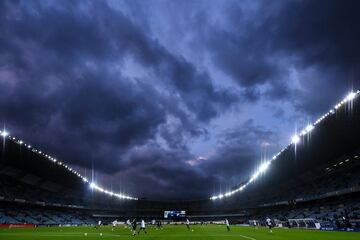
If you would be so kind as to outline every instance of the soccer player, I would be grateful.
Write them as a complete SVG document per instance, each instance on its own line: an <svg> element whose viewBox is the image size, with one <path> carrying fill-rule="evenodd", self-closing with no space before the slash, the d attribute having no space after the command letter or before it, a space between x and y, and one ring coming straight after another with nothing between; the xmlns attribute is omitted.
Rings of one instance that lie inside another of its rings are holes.
<svg viewBox="0 0 360 240"><path fill-rule="evenodd" d="M135 218L132 223L132 230L133 234L131 235L135 236L136 234L137 222L136 218Z"/></svg>
<svg viewBox="0 0 360 240"><path fill-rule="evenodd" d="M252 220L252 222L251 222L254 227L255 230L259 229L258 228L258 224L256 220Z"/></svg>
<svg viewBox="0 0 360 240"><path fill-rule="evenodd" d="M162 229L162 224L160 220L158 220L157 223L157 229Z"/></svg>
<svg viewBox="0 0 360 240"><path fill-rule="evenodd" d="M142 229L145 233L146 235L147 233L145 227L145 222L142 218L141 222L141 226L138 232L138 235Z"/></svg>
<svg viewBox="0 0 360 240"><path fill-rule="evenodd" d="M225 219L225 223L228 231L230 231L230 227L228 219Z"/></svg>
<svg viewBox="0 0 360 240"><path fill-rule="evenodd" d="M269 233L272 233L272 223L270 218L267 218L266 221L267 225L269 229Z"/></svg>
<svg viewBox="0 0 360 240"><path fill-rule="evenodd" d="M189 219L186 219L186 225L188 230L190 230L190 223Z"/></svg>
<svg viewBox="0 0 360 240"><path fill-rule="evenodd" d="M113 232L117 224L117 219L113 221L112 224L112 230Z"/></svg>
<svg viewBox="0 0 360 240"><path fill-rule="evenodd" d="M95 225L95 229L101 228L100 227L102 222L100 221L102 220L99 220L97 225Z"/></svg>

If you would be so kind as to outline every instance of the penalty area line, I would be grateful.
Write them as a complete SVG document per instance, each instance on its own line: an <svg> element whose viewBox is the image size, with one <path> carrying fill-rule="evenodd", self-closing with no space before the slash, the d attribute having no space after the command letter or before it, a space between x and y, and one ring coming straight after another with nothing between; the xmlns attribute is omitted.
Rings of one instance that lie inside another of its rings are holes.
<svg viewBox="0 0 360 240"><path fill-rule="evenodd" d="M245 238L251 240L257 240L254 238L242 235L238 235L243 238Z"/></svg>

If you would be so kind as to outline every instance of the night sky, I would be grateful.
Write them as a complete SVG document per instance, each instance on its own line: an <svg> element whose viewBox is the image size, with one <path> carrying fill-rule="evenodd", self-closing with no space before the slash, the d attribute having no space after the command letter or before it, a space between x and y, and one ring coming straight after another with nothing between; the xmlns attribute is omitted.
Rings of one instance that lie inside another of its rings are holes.
<svg viewBox="0 0 360 240"><path fill-rule="evenodd" d="M294 133L316 119L352 90L359 88L360 66L360 1L319 0L305 1L228 0L224 1L196 0L84 1L4 1L0 2L0 122L11 134L73 166L90 179L94 168L94 179L99 185L134 196L155 199L193 199L206 198L213 194L225 191L249 177L259 164L288 143Z"/></svg>

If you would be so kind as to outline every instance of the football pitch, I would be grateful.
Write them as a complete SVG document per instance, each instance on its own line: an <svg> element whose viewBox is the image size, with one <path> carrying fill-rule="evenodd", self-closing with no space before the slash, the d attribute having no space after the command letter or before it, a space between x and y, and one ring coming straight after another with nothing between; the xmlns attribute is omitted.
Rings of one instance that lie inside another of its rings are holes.
<svg viewBox="0 0 360 240"><path fill-rule="evenodd" d="M108 226L103 226L98 229L91 227L41 227L30 229L13 228L11 229L0 229L0 240L56 240L60 239L77 240L85 240L102 239L106 240L125 239L132 239L167 240L171 239L198 240L205 240L209 239L218 240L234 239L241 240L241 239L248 240L316 240L343 240L360 239L360 233L348 232L338 232L306 230L286 229L275 229L271 235L266 228L255 229L252 227L244 227L232 226L231 231L227 231L225 226L214 225L200 226L192 226L193 231L188 231L184 225L178 226L166 226L161 230L157 230L152 227L147 227L147 234L141 231L140 235L131 236L130 230L122 226L116 227L114 231Z"/></svg>

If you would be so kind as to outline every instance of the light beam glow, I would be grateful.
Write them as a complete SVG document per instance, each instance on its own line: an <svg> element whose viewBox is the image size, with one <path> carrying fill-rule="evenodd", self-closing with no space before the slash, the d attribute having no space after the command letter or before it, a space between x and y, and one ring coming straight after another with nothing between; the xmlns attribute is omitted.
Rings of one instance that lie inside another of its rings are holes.
<svg viewBox="0 0 360 240"><path fill-rule="evenodd" d="M296 144L300 142L300 137L298 135L294 135L291 140L292 143L296 145Z"/></svg>
<svg viewBox="0 0 360 240"><path fill-rule="evenodd" d="M7 131L5 130L4 129L1 133L1 136L5 137L4 138L8 136L9 135Z"/></svg>

